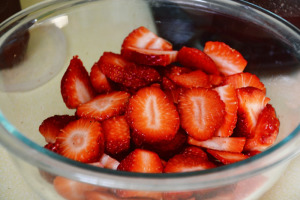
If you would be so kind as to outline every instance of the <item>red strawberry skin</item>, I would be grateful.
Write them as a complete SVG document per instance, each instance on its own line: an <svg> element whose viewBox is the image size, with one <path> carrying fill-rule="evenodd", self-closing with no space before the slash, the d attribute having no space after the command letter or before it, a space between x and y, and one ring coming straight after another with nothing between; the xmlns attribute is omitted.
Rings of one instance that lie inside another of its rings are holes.
<svg viewBox="0 0 300 200"><path fill-rule="evenodd" d="M191 72L177 75L174 75L170 76L171 80L176 84L181 87L190 88L194 88L201 87L208 88L212 85L210 85L209 77L207 74L200 70L196 70Z"/></svg>
<svg viewBox="0 0 300 200"><path fill-rule="evenodd" d="M91 69L90 76L91 83L96 92L102 94L100 93L104 93L111 92L113 89L109 81L106 77L102 72L100 68L98 63L94 63L94 64Z"/></svg>
<svg viewBox="0 0 300 200"><path fill-rule="evenodd" d="M79 56L74 56L70 62L70 63L67 69L62 78L61 83L61 93L64 101L67 107L71 109L76 108L80 105L90 100L95 96L95 92L90 81L90 79L89 75L82 62L78 57Z"/></svg>
<svg viewBox="0 0 300 200"><path fill-rule="evenodd" d="M178 57L177 58L179 63L186 67L194 69L199 69L209 74L220 74L216 65L212 59L202 51L198 49L189 47L183 47L179 50L178 55Z"/></svg>
<svg viewBox="0 0 300 200"><path fill-rule="evenodd" d="M134 95L130 98L129 103L126 114L129 123L137 138L143 142L153 143L156 142L168 141L172 140L175 136L179 128L179 118L178 113L174 104L169 100L165 94L160 88L154 87L146 87L141 89Z"/></svg>
<svg viewBox="0 0 300 200"><path fill-rule="evenodd" d="M99 122L88 119L80 119L71 122L61 130L62 133L57 137L58 149L58 153L63 156L77 161L86 163L95 162L99 160L102 155L104 151L104 137L101 126Z"/></svg>
<svg viewBox="0 0 300 200"><path fill-rule="evenodd" d="M247 159L249 156L242 153L231 152L208 149L207 152L213 156L225 165L230 164Z"/></svg>
<svg viewBox="0 0 300 200"><path fill-rule="evenodd" d="M224 121L225 109L225 104L220 98L217 92L211 89L201 88L193 88L183 92L179 99L178 109L180 114L181 124L182 128L186 131L188 135L198 140L206 140L212 137L217 129L221 126Z"/></svg>

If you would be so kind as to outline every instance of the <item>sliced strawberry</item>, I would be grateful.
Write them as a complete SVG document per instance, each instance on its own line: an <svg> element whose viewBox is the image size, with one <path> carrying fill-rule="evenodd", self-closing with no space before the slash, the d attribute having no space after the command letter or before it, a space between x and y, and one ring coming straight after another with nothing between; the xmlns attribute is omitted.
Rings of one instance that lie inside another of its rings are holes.
<svg viewBox="0 0 300 200"><path fill-rule="evenodd" d="M230 75L242 72L245 68L247 64L247 62L243 57L238 51L233 49L229 46L226 44L222 42L214 42L210 41L205 43L204 52L205 53L214 61L217 66L218 70L223 74L226 75Z"/></svg>
<svg viewBox="0 0 300 200"><path fill-rule="evenodd" d="M149 191L131 190L121 190L119 189L115 191L116 196L120 197L122 199L118 199L121 200L141 200L162 200L162 192L153 191Z"/></svg>
<svg viewBox="0 0 300 200"><path fill-rule="evenodd" d="M122 48L132 47L146 49L168 50L172 50L172 44L160 37L159 37L148 29L142 26L132 31L124 40L122 46Z"/></svg>
<svg viewBox="0 0 300 200"><path fill-rule="evenodd" d="M245 73L240 73L228 76L225 79L224 84L229 84L233 86L234 88L251 87L255 87L262 90L265 94L266 93L266 89L264 85L256 75L248 72L243 72Z"/></svg>
<svg viewBox="0 0 300 200"><path fill-rule="evenodd" d="M200 88L193 88L183 92L179 99L178 109L180 114L181 124L182 128L186 131L188 135L198 140L205 140L213 137L215 131L221 126L224 121L225 109L225 104L220 98L217 92L212 89Z"/></svg>
<svg viewBox="0 0 300 200"><path fill-rule="evenodd" d="M65 127L69 122L76 120L76 118L75 116L63 115L55 115L51 117L49 117L43 121L39 127L39 131L44 137L46 142L49 143L55 143L56 139L56 138L59 134L61 129Z"/></svg>
<svg viewBox="0 0 300 200"><path fill-rule="evenodd" d="M64 101L67 107L71 109L76 108L80 105L90 100L95 96L95 92L91 84L89 75L82 62L78 57L79 56L74 56L70 62L70 63L67 69L62 78L61 83L61 93Z"/></svg>
<svg viewBox="0 0 300 200"><path fill-rule="evenodd" d="M202 158L204 160L208 160L208 157L205 151L203 151L200 147L194 146L186 146L182 152L184 154L189 154Z"/></svg>
<svg viewBox="0 0 300 200"><path fill-rule="evenodd" d="M236 125L237 120L237 116L238 102L237 95L235 89L230 85L224 85L226 86L221 86L214 89L218 92L218 93L221 99L225 104L225 118L224 122L219 129L215 132L214 136L226 137L231 136Z"/></svg>
<svg viewBox="0 0 300 200"><path fill-rule="evenodd" d="M129 93L122 91L114 91L112 92L107 94L103 94L99 95L90 101L84 104L80 105L77 109L76 114L80 117L96 119L97 120L102 121L111 117L112 117L123 114L126 108L130 95Z"/></svg>
<svg viewBox="0 0 300 200"><path fill-rule="evenodd" d="M139 149L136 149L133 151L121 161L117 169L121 171L135 172L146 173L162 173L163 168L161 159L160 158L156 153L151 151Z"/></svg>
<svg viewBox="0 0 300 200"><path fill-rule="evenodd" d="M192 88L195 87L195 88L199 87L203 87L208 88L211 86L210 83L209 78L207 74L200 70L196 70L188 73L184 73L179 75L174 75L170 76L172 81L176 84L182 87L188 88Z"/></svg>
<svg viewBox="0 0 300 200"><path fill-rule="evenodd" d="M242 153L231 152L223 151L208 149L207 148L207 152L224 164L226 164L224 165L230 164L247 159L249 156Z"/></svg>
<svg viewBox="0 0 300 200"><path fill-rule="evenodd" d="M256 125L258 117L261 111L263 110L270 99L269 98L265 96L265 94L262 90L252 87L246 87L242 88L236 89L238 100L238 113L237 111L238 117L236 127L234 131L235 132L234 134L238 136L245 137L249 139L254 137L253 130Z"/></svg>
<svg viewBox="0 0 300 200"><path fill-rule="evenodd" d="M188 138L188 143L191 145L193 145L209 149L211 149L223 151L234 152L241 153L243 150L246 140L246 138L244 137L213 137L210 139L203 141L198 141L191 137Z"/></svg>
<svg viewBox="0 0 300 200"><path fill-rule="evenodd" d="M166 66L172 63L177 61L177 57L178 51L173 50L171 51L158 50L150 49L144 49L132 47L122 48L121 54L124 58L132 62L143 65L154 66Z"/></svg>
<svg viewBox="0 0 300 200"><path fill-rule="evenodd" d="M115 156L116 156L123 153L128 151L130 147L130 129L125 117L126 116L117 116L106 120L102 122L102 126L105 138L105 152L110 155Z"/></svg>
<svg viewBox="0 0 300 200"><path fill-rule="evenodd" d="M101 70L106 77L117 83L119 83L127 87L133 88L135 89L149 85L160 80L160 74L154 69L150 67L135 64L124 59L121 55L109 52L105 52L100 58L98 62Z"/></svg>
<svg viewBox="0 0 300 200"><path fill-rule="evenodd" d="M259 115L257 121L256 127L254 129L252 133L254 137L246 140L245 149L243 150L248 151L262 151L271 146L275 141L277 137L279 130L280 123L276 115L275 109L269 104L266 105L266 106Z"/></svg>
<svg viewBox="0 0 300 200"><path fill-rule="evenodd" d="M58 153L58 149L59 145L58 143L48 143L43 147L53 152Z"/></svg>
<svg viewBox="0 0 300 200"><path fill-rule="evenodd" d="M175 106L166 96L164 92L160 88L154 87L146 87L139 90L129 101L127 112L128 121L130 125L140 140L150 143L166 141L172 140L175 136L178 130L179 126L179 116Z"/></svg>
<svg viewBox="0 0 300 200"><path fill-rule="evenodd" d="M115 159L104 153L101 157L99 163L105 168L116 170L119 165L120 164L118 160Z"/></svg>
<svg viewBox="0 0 300 200"><path fill-rule="evenodd" d="M169 99L176 104L178 103L178 100L180 95L183 91L184 89L181 87L180 87L177 85L172 81L168 78L167 77L163 77L162 84L162 86L163 90Z"/></svg>
<svg viewBox="0 0 300 200"><path fill-rule="evenodd" d="M210 84L214 87L220 86L224 83L225 77L221 75L211 74L209 76L208 74Z"/></svg>
<svg viewBox="0 0 300 200"><path fill-rule="evenodd" d="M90 74L91 83L97 93L104 93L111 92L113 90L111 85L105 75L101 71L98 63L96 63L92 66Z"/></svg>
<svg viewBox="0 0 300 200"><path fill-rule="evenodd" d="M168 161L164 169L164 173L169 173L188 172L202 170L204 170L216 167L214 163L211 162L205 158L201 157L198 153L192 153L188 151L188 153L186 152L181 153L176 155L170 159Z"/></svg>
<svg viewBox="0 0 300 200"><path fill-rule="evenodd" d="M58 136L56 141L59 145L58 149L58 153L63 156L77 161L86 163L93 162L97 161L102 155L104 151L104 138L101 126L99 122L88 119L79 119L71 122L61 130L62 133Z"/></svg>
<svg viewBox="0 0 300 200"><path fill-rule="evenodd" d="M194 48L187 47L183 47L179 50L178 55L178 62L184 66L185 67L191 68L194 69L199 69L209 74L219 74L218 68L212 59L202 51L198 49Z"/></svg>

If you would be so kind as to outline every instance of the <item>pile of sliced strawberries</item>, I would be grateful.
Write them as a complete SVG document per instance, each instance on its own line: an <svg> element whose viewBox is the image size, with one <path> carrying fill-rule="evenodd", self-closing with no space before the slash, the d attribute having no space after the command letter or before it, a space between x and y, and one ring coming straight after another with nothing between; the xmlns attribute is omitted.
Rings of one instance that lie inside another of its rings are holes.
<svg viewBox="0 0 300 200"><path fill-rule="evenodd" d="M266 89L264 85L256 75L244 71L247 62L240 53L224 43L210 41L205 44L203 51L192 47L183 47L178 51L172 49L172 44L143 27L139 27L131 32L124 40L121 49L121 53L104 52L88 73L78 55L72 58L69 66L61 80L61 91L63 100L68 108L76 110L74 116L64 115L56 115L45 119L39 128L47 143L44 147L61 155L74 160L99 166L124 171L144 173L174 173L207 169L240 161L248 158L259 153L274 143L279 130L279 121L269 99L266 95Z"/></svg>

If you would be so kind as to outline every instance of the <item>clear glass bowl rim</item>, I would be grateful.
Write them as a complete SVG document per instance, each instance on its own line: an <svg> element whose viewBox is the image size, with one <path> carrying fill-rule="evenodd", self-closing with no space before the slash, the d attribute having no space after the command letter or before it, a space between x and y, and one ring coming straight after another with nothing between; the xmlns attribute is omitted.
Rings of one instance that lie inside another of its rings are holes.
<svg viewBox="0 0 300 200"><path fill-rule="evenodd" d="M229 165L203 171L171 174L146 174L125 172L99 168L81 163L65 158L45 149L27 138L10 123L0 111L0 143L14 155L35 166L41 169L57 175L64 176L68 178L88 183L95 184L106 187L125 189L146 190L172 191L187 190L220 186L238 181L261 173L282 163L286 162L299 154L296 143L300 141L300 124L296 127L294 131L281 141L260 154L243 161ZM0 27L0 31L14 23L16 24L0 38L0 45L6 36L29 21L35 22L45 17L45 10L48 14L58 10L86 3L93 2L91 1L75 0L71 1L67 0L55 0L42 2L23 10L1 23ZM288 32L295 36L300 35L300 31L294 26L282 18L262 8L242 0L212 0L208 3L212 5L248 6L247 12L254 12L260 17L269 17L265 20L274 20ZM174 2L180 3L186 5L195 5L208 2L199 0L182 1L184 0L174 0ZM278 154L284 149L293 146L288 152ZM300 40L298 37L296 48L300 51Z"/></svg>

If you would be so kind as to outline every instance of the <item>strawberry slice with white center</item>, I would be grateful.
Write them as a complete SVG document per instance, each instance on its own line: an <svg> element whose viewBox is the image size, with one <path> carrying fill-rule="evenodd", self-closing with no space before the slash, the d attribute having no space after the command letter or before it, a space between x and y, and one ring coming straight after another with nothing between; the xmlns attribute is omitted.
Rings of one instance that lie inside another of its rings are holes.
<svg viewBox="0 0 300 200"><path fill-rule="evenodd" d="M95 63L92 67L91 69L90 76L91 83L94 88L95 89L97 93L104 93L112 91L112 87L109 81L105 75L102 72L100 68L98 63Z"/></svg>
<svg viewBox="0 0 300 200"><path fill-rule="evenodd" d="M124 40L122 46L122 48L133 47L145 49L167 50L172 50L172 44L167 41L164 39L158 36L145 27L142 26L132 31Z"/></svg>
<svg viewBox="0 0 300 200"><path fill-rule="evenodd" d="M236 127L234 131L234 134L238 136L245 137L249 139L254 137L253 130L255 127L257 123L258 117L261 112L265 107L270 100L269 98L265 96L265 93L261 90L254 87L246 87L242 88L236 89L238 100L238 108L237 115L238 115Z"/></svg>
<svg viewBox="0 0 300 200"><path fill-rule="evenodd" d="M226 164L224 165L230 164L247 159L249 156L242 153L231 152L223 151L208 149L207 148L207 152L224 164Z"/></svg>
<svg viewBox="0 0 300 200"><path fill-rule="evenodd" d="M99 122L88 119L80 119L71 122L61 130L62 133L58 136L56 141L58 144L58 153L63 156L80 162L88 163L98 161L102 155L104 151L104 137L101 126Z"/></svg>
<svg viewBox="0 0 300 200"><path fill-rule="evenodd" d="M79 56L74 56L70 62L70 63L67 69L62 78L61 83L61 93L64 101L67 107L71 109L76 108L80 105L90 100L95 96L95 92L90 81L90 78L87 71L83 65L82 61L77 57Z"/></svg>
<svg viewBox="0 0 300 200"><path fill-rule="evenodd" d="M161 89L157 87L144 87L137 92L129 101L127 112L128 121L130 125L139 139L146 142L151 143L172 140L175 136L179 127L179 116L175 106L167 97L165 93Z"/></svg>
<svg viewBox="0 0 300 200"><path fill-rule="evenodd" d="M90 101L86 103L81 105L77 108L76 115L80 117L87 118L95 119L101 121L102 121L111 117L123 114L126 108L130 95L129 93L122 91L114 91L112 92L107 94L103 94L99 95Z"/></svg>
<svg viewBox="0 0 300 200"><path fill-rule="evenodd" d="M177 57L178 51L172 50L169 51L152 49L145 49L133 47L122 48L121 54L124 58L132 62L143 65L154 66L166 66L172 63L177 61Z"/></svg>
<svg viewBox="0 0 300 200"><path fill-rule="evenodd" d="M204 88L193 88L184 91L181 95L179 99L178 109L180 114L181 124L182 128L186 131L188 135L198 140L206 140L213 137L215 131L221 126L224 121L225 109L225 104L220 98L217 92L212 89Z"/></svg>
<svg viewBox="0 0 300 200"><path fill-rule="evenodd" d="M245 73L240 73L232 75L225 77L224 84L229 84L233 86L234 88L251 87L255 87L262 90L265 94L266 93L266 89L264 85L256 75L248 72L243 72Z"/></svg>
<svg viewBox="0 0 300 200"><path fill-rule="evenodd" d="M222 151L235 152L240 153L243 151L246 140L246 138L244 137L213 137L210 139L203 141L198 141L191 137L188 137L188 143L191 145L193 145L209 149L219 150Z"/></svg>
<svg viewBox="0 0 300 200"><path fill-rule="evenodd" d="M215 133L214 135L216 136L225 137L231 136L236 125L237 119L238 100L237 97L235 89L230 85L224 85L226 86L221 86L214 89L218 92L218 93L221 99L225 104L225 113L226 111L224 123L221 126Z"/></svg>
<svg viewBox="0 0 300 200"><path fill-rule="evenodd" d="M187 47L183 47L179 50L178 55L178 62L184 66L185 67L191 68L194 69L199 69L209 74L219 74L218 68L212 59L202 51L198 49L194 48Z"/></svg>
<svg viewBox="0 0 300 200"><path fill-rule="evenodd" d="M243 72L247 64L247 62L243 57L237 50L233 49L229 46L226 44L222 42L216 42L210 41L205 43L204 52L205 53L214 61L217 66L218 70L223 74L226 75L230 75Z"/></svg>

